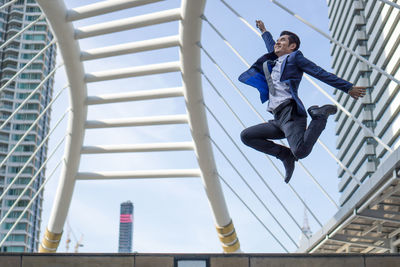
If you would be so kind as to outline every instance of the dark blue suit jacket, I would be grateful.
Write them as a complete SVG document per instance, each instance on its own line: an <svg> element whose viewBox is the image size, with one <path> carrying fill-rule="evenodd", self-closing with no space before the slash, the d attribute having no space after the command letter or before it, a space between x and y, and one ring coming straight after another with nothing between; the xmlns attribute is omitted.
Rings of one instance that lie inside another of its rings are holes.
<svg viewBox="0 0 400 267"><path fill-rule="evenodd" d="M297 110L300 115L307 116L304 105L303 104L298 96L298 88L304 72L334 87L347 93L351 88L354 85L342 79L333 74L326 71L311 61L304 57L301 51L297 50L289 54L283 62L281 69L281 76L280 81L289 85L291 94L297 105ZM262 103L266 102L269 98L269 92L268 85L266 81L263 69L263 63L267 60L274 60L278 58L273 51L275 42L268 31L262 34L262 37L269 53L265 54L261 57L246 71L239 76L239 81L258 89L260 93L260 98ZM272 66L268 65L270 71L272 70Z"/></svg>

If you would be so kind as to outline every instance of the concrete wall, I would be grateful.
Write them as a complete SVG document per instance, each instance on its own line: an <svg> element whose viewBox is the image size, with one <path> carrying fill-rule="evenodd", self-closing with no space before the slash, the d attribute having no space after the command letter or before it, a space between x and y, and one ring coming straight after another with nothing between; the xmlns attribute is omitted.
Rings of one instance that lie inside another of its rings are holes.
<svg viewBox="0 0 400 267"><path fill-rule="evenodd" d="M367 254L259 254L154 254L54 254L2 253L0 256L0 267L79 267L83 266L88 267L104 267L108 266L119 267L179 267L180 261L203 261L205 267L312 267L326 267L330 266L351 267L396 267L400 266L400 254L389 254L385 255ZM187 262L185 267L192 266Z"/></svg>

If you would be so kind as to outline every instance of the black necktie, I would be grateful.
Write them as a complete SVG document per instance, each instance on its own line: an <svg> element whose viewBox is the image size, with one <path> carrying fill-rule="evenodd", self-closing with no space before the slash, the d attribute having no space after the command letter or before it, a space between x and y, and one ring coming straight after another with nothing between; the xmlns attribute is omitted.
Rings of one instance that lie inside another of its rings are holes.
<svg viewBox="0 0 400 267"><path fill-rule="evenodd" d="M277 59L275 60L267 60L267 61L273 68L275 66L278 60Z"/></svg>

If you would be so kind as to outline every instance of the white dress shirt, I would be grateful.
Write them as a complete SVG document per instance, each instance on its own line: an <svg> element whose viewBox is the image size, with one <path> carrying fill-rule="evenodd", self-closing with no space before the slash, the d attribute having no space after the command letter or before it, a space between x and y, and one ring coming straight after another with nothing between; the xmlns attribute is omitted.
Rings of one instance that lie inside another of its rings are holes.
<svg viewBox="0 0 400 267"><path fill-rule="evenodd" d="M281 104L288 99L292 98L289 85L285 83L280 81L282 64L283 62L289 54L287 54L280 56L276 61L276 65L272 68L272 72L270 74L274 88L274 90L269 90L269 100L268 104L267 111L272 112Z"/></svg>

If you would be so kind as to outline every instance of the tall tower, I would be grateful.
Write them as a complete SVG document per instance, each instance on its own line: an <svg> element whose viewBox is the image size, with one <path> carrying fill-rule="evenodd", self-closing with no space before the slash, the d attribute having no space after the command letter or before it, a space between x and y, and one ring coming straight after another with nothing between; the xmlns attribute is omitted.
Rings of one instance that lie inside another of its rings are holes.
<svg viewBox="0 0 400 267"><path fill-rule="evenodd" d="M303 225L301 229L302 233L301 234L300 240L300 244L302 244L304 239L307 239L311 237L312 236L312 232L310 227L306 208L304 208L304 212Z"/></svg>
<svg viewBox="0 0 400 267"><path fill-rule="evenodd" d="M134 210L133 203L129 201L121 203L120 212L120 216L119 239L119 245L118 252L123 253L128 253L132 252L132 248L133 226L133 212Z"/></svg>
<svg viewBox="0 0 400 267"><path fill-rule="evenodd" d="M400 62L399 37L400 26L399 21L400 17L399 10L377 0L359 0L355 1L339 0L328 0L330 22L329 26L332 37L400 80L399 66ZM393 148L397 148L400 144L400 118L399 114L400 100L400 92L397 84L348 53L337 45L332 44L331 53L334 72L339 76L360 86L369 86L370 90L362 100L355 101L348 95L340 91L335 91L336 99L366 126L370 128L385 143ZM389 153L371 137L368 133L364 131L352 120L341 111L336 116L337 123L336 127L338 156L357 178L363 182L370 176L385 159ZM359 187L356 181L343 169L339 166L338 173L340 180L338 189L341 193L340 204L345 204Z"/></svg>
<svg viewBox="0 0 400 267"><path fill-rule="evenodd" d="M24 170L22 168L32 154L37 148L49 131L50 113L50 108L0 169L0 189L2 193L21 170L22 173L0 203L1 218L6 213L26 186L36 174L40 167L46 159L47 149L47 143L40 148ZM25 65L54 38L45 20L41 20L18 37L0 51L0 81L2 87ZM32 92L54 67L56 54L56 46L52 45L20 75L0 93L0 125L4 122L12 113ZM4 160L7 155L52 99L54 81L51 77L29 100L4 128L0 129L0 163ZM15 252L37 252L39 239L43 198L41 194L35 201L17 226L2 247L0 251ZM33 0L20 0L10 6L0 10L0 45L3 43L41 15L41 11L37 3ZM0 238L4 237L43 182L45 173L45 168L37 177L26 193L0 227ZM0 0L0 6L10 1Z"/></svg>

